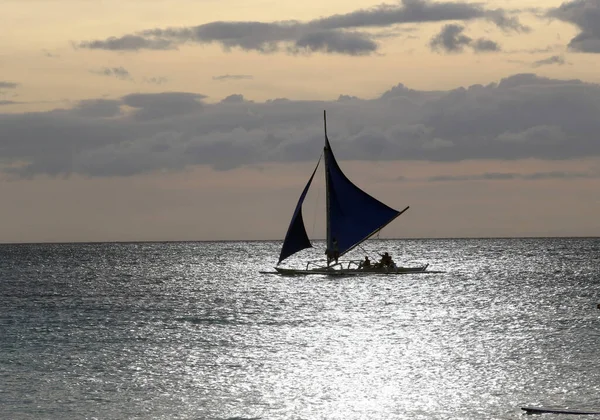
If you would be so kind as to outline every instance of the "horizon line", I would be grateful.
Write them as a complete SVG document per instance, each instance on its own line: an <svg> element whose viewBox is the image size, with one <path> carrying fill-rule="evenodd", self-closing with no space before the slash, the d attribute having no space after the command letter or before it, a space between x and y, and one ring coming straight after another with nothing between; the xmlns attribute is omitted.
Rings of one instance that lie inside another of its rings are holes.
<svg viewBox="0 0 600 420"><path fill-rule="evenodd" d="M7 245L56 245L79 244L128 244L173 243L206 243L243 242L283 242L283 239L207 239L203 240L126 240L104 241L52 241L30 242L0 242L0 246ZM600 236L590 235L571 235L535 236L528 235L524 236L483 236L429 237L377 238L368 239L371 241L402 240L412 241L417 240L470 240L493 239L600 239ZM312 241L325 241L325 238L312 239Z"/></svg>

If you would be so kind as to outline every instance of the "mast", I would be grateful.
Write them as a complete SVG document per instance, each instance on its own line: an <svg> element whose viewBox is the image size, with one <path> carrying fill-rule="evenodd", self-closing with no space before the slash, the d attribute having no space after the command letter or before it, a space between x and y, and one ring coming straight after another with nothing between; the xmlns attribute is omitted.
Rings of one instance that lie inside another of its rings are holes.
<svg viewBox="0 0 600 420"><path fill-rule="evenodd" d="M333 251L333 245L331 235L330 206L329 181L329 157L328 148L329 144L327 136L326 109L324 112L324 134L325 138L324 155L325 176L326 186L326 251ZM329 257L328 259L328 265L329 263Z"/></svg>

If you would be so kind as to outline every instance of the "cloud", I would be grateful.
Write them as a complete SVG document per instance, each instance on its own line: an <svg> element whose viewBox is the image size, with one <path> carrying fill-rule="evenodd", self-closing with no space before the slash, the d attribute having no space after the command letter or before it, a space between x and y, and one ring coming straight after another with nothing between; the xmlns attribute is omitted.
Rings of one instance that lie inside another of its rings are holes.
<svg viewBox="0 0 600 420"><path fill-rule="evenodd" d="M296 52L314 52L319 51L327 53L340 53L350 55L367 55L377 51L378 45L372 40L370 35L358 32L319 31L306 34L297 39L294 46L290 50Z"/></svg>
<svg viewBox="0 0 600 420"><path fill-rule="evenodd" d="M563 56L555 55L545 59L537 60L532 63L532 67L538 67L546 65L551 65L555 64L558 65L563 65L567 64Z"/></svg>
<svg viewBox="0 0 600 420"><path fill-rule="evenodd" d="M239 22L216 21L190 27L170 28L156 28L118 37L81 42L75 45L80 48L122 51L136 51L144 49L162 50L175 48L185 43L209 44L213 43L220 44L227 52L233 48L264 53L272 53L283 51L291 54L320 52L330 54L341 54L358 56L372 54L379 49L378 39L397 36L395 29L398 25L431 22L484 20L492 23L506 32L529 32L529 28L521 24L516 16L512 16L503 9L487 9L480 3L446 2L432 2L425 0L403 0L396 4L385 4L367 9L362 9L344 14L338 14L305 22L294 21L257 22L253 21ZM481 51L489 51L493 44L489 41L475 46ZM391 28L382 34L373 33L372 29Z"/></svg>
<svg viewBox="0 0 600 420"><path fill-rule="evenodd" d="M427 181L434 182L465 181L513 180L517 179L526 180L569 179L594 178L600 178L600 173L584 172L548 171L550 172L539 172L522 174L518 173L487 172L482 174L468 175L461 175L457 176L453 175L439 175L426 178Z"/></svg>
<svg viewBox="0 0 600 420"><path fill-rule="evenodd" d="M552 52L556 50L562 50L564 49L564 45L560 44L552 44L554 45L549 45L543 48L518 49L514 50L506 50L505 53L510 54L524 53L531 54L535 54L548 53Z"/></svg>
<svg viewBox="0 0 600 420"><path fill-rule="evenodd" d="M0 100L0 106L5 106L10 105L21 104L21 102L9 100Z"/></svg>
<svg viewBox="0 0 600 420"><path fill-rule="evenodd" d="M19 85L19 83L4 81L0 81L0 97L16 97L19 95L16 93L14 93L14 89L16 89ZM0 105L11 105L18 104L21 102L17 102L9 100L0 100ZM8 90L12 90L11 94Z"/></svg>
<svg viewBox="0 0 600 420"><path fill-rule="evenodd" d="M57 58L61 56L57 54L50 51L46 49L43 49L41 50L44 55L45 56L49 58Z"/></svg>
<svg viewBox="0 0 600 420"><path fill-rule="evenodd" d="M430 47L434 50L442 50L448 52L462 52L465 46L470 45L473 39L463 34L464 26L453 24L448 24L443 27L439 34L433 37L430 42Z"/></svg>
<svg viewBox="0 0 600 420"><path fill-rule="evenodd" d="M502 29L510 31L524 32L530 29L520 24L517 18L508 16L507 12L501 9L488 10L478 3L448 2L433 2L422 0L404 0L399 3L391 5L385 4L368 9L363 9L345 14L339 14L309 22L310 25L325 29L345 29L367 27L385 27L399 24L450 21L460 20L465 21L481 19L490 21Z"/></svg>
<svg viewBox="0 0 600 420"><path fill-rule="evenodd" d="M591 172L576 172L554 171L548 172L538 172L529 174L525 174L521 176L523 179L530 180L553 179L566 179L589 178L599 178L600 174Z"/></svg>
<svg viewBox="0 0 600 420"><path fill-rule="evenodd" d="M535 144L542 146L552 143L559 143L566 140L566 136L560 127L551 125L540 125L538 126L530 127L525 130L514 132L508 131L501 134L495 139L500 142L528 144Z"/></svg>
<svg viewBox="0 0 600 420"><path fill-rule="evenodd" d="M180 116L200 111L203 107L202 101L205 97L204 95L184 92L163 92L165 93L145 94L140 93L127 95L122 98L122 103L127 106L134 108L135 110L133 114L134 118L140 120L160 120L169 117Z"/></svg>
<svg viewBox="0 0 600 420"><path fill-rule="evenodd" d="M494 10L487 10L485 13L486 18L491 21L495 23L497 26L505 31L513 31L517 32L526 33L530 32L532 30L528 26L521 24L516 16L509 16L504 10L500 9L496 9Z"/></svg>
<svg viewBox="0 0 600 420"><path fill-rule="evenodd" d="M0 89L14 89L18 87L20 85L17 83L4 81L0 81Z"/></svg>
<svg viewBox="0 0 600 420"><path fill-rule="evenodd" d="M135 51L143 49L160 50L174 49L176 48L171 41L159 38L148 38L138 35L127 35L120 37L110 37L104 40L86 41L74 45L77 47L89 49L114 50L131 51Z"/></svg>
<svg viewBox="0 0 600 420"><path fill-rule="evenodd" d="M154 77L146 78L143 80L147 83L159 85L161 85L166 83L170 80L168 78L160 76L161 77Z"/></svg>
<svg viewBox="0 0 600 420"><path fill-rule="evenodd" d="M580 32L568 44L569 49L580 52L595 53L600 53L600 2L597 0L574 0L574 1L562 3L561 6L549 10L546 16L570 23L579 28Z"/></svg>
<svg viewBox="0 0 600 420"><path fill-rule="evenodd" d="M235 74L229 75L231 74L226 74L224 75L213 76L212 79L215 80L220 81L237 80L248 80L253 79L253 75L239 74Z"/></svg>
<svg viewBox="0 0 600 420"><path fill-rule="evenodd" d="M72 111L73 115L78 117L103 118L115 117L121 114L121 109L122 101L117 100L97 99L85 100L78 102Z"/></svg>
<svg viewBox="0 0 600 420"><path fill-rule="evenodd" d="M147 172L167 170L174 171L197 165L209 165L220 170L272 162L315 161L323 147L322 109L328 109L329 137L339 160L403 160L445 162L484 159L508 160L529 158L553 160L600 156L600 143L596 140L600 127L600 85L576 80L563 80L540 77L534 74L516 74L494 83L461 87L447 91L421 91L399 84L372 99L358 98L343 94L332 101L279 99L256 102L248 100L238 93L208 104L204 95L189 92L137 93L113 99L91 99L79 102L72 108L32 113L0 113L0 147L6 172L25 177L45 174L55 176L76 173L91 176L127 176Z"/></svg>
<svg viewBox="0 0 600 420"><path fill-rule="evenodd" d="M245 101L244 96L240 94L233 94L225 98L220 102L222 103L240 103Z"/></svg>
<svg viewBox="0 0 600 420"><path fill-rule="evenodd" d="M473 42L471 46L475 52L496 52L501 50L499 44L494 41L482 38L479 38Z"/></svg>
<svg viewBox="0 0 600 420"><path fill-rule="evenodd" d="M545 77L540 77L532 73L521 73L501 80L498 87L505 87L503 88L542 85L574 85L581 86L581 85L598 86L595 84L588 84L576 79L564 80L547 78Z"/></svg>
<svg viewBox="0 0 600 420"><path fill-rule="evenodd" d="M90 72L97 74L107 76L111 76L121 80L133 80L130 74L124 67L120 66L121 67L112 67L114 68L104 67L97 70L93 70Z"/></svg>
<svg viewBox="0 0 600 420"><path fill-rule="evenodd" d="M482 38L475 40L463 34L465 27L461 25L453 24L447 24L442 29L439 34L435 35L430 41L430 48L435 51L444 51L450 53L458 53L463 52L464 47L471 46L475 52L490 52L499 51L500 47L496 42Z"/></svg>

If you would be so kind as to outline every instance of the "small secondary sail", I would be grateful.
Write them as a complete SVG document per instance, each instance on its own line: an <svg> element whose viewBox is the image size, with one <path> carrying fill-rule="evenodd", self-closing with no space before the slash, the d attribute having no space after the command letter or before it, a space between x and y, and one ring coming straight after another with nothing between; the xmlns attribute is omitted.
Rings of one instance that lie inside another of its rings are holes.
<svg viewBox="0 0 600 420"><path fill-rule="evenodd" d="M327 212L328 221L327 242L327 249L332 250L334 246L333 242L337 240L337 248L340 256L347 252L380 230L409 208L408 207L401 212L390 207L371 196L352 183L344 174L337 163L325 132L325 163L327 182L328 207Z"/></svg>
<svg viewBox="0 0 600 420"><path fill-rule="evenodd" d="M288 257L301 250L312 246L307 234L304 223L302 213L302 206L313 179L319 165L321 159L319 159L316 166L299 199L283 243L279 259L278 264Z"/></svg>

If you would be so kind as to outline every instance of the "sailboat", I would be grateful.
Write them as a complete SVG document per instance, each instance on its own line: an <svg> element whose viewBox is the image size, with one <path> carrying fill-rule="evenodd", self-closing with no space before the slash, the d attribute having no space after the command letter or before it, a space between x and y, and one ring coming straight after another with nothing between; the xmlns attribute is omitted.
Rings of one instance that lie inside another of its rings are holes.
<svg viewBox="0 0 600 420"><path fill-rule="evenodd" d="M302 250L313 246L307 234L302 215L302 206L322 158L320 158L297 203L281 249L278 263L273 274L292 275L324 274L329 275L400 274L425 272L429 264L411 267L397 266L386 252L382 257L382 262L367 263L363 260L359 261L340 261L339 258L355 248L369 238L376 234L410 208L408 206L400 211L394 209L379 201L352 183L343 173L334 156L327 134L326 110L324 113L325 144L323 153L325 170L326 200L326 262L308 262L304 268L284 268L279 265L289 257Z"/></svg>

